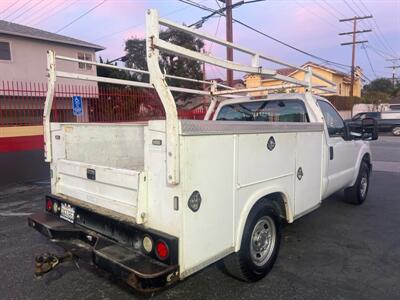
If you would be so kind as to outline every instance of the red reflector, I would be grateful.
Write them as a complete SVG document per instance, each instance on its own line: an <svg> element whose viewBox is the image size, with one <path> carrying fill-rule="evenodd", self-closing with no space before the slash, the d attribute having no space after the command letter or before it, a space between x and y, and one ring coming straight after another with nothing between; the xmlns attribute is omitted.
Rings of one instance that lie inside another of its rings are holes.
<svg viewBox="0 0 400 300"><path fill-rule="evenodd" d="M53 203L51 199L47 199L46 204L46 208L49 212L52 208Z"/></svg>
<svg viewBox="0 0 400 300"><path fill-rule="evenodd" d="M169 250L167 244L163 241L157 241L156 248L157 255L159 259L164 260L169 256Z"/></svg>

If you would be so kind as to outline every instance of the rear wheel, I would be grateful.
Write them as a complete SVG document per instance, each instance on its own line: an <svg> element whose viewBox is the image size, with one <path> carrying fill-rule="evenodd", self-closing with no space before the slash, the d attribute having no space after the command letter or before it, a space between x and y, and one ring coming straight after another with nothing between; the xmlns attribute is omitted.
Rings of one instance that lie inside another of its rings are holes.
<svg viewBox="0 0 400 300"><path fill-rule="evenodd" d="M264 277L272 268L276 260L279 251L281 235L281 225L280 218L272 206L266 205L262 206L256 205L251 211L246 223L243 234L241 245L239 252L234 253L224 259L224 265L227 272L234 277L246 281L257 281Z"/></svg>
<svg viewBox="0 0 400 300"><path fill-rule="evenodd" d="M392 129L392 134L396 136L400 136L400 127L396 127Z"/></svg>
<svg viewBox="0 0 400 300"><path fill-rule="evenodd" d="M367 162L366 161L362 161L357 179L355 183L352 187L345 189L345 201L352 204L358 205L362 204L365 200L367 196L369 185L370 168Z"/></svg>

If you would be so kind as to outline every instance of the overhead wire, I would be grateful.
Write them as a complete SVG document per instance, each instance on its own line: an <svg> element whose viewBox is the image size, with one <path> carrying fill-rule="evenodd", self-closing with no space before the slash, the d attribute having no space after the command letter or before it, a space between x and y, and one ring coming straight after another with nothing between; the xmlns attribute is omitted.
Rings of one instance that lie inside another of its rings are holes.
<svg viewBox="0 0 400 300"><path fill-rule="evenodd" d="M346 72L349 67L351 66L340 63L329 60L318 56L303 50L278 39L262 31L235 18L233 18L233 21L251 30L272 40L291 49L318 60L323 62L329 65L333 65L337 67L342 69L346 68ZM177 0L179 1L199 8L210 12L215 12L215 10L213 9L203 5L199 5L198 3L188 0ZM225 16L224 12L219 12L220 15Z"/></svg>
<svg viewBox="0 0 400 300"><path fill-rule="evenodd" d="M372 18L372 22L374 23L377 30L377 31L382 38L382 40L386 43L389 48L389 49L386 50L391 50L396 56L397 54L395 50L394 50L386 39L380 28L380 27L375 19L376 18ZM370 11L366 5L366 4L361 1L360 2L361 4L370 15L372 15L371 11Z"/></svg>
<svg viewBox="0 0 400 300"><path fill-rule="evenodd" d="M376 73L374 69L368 53L367 48L365 45L362 45L363 50L364 48L365 54L366 56L370 67L375 77L377 77Z"/></svg>
<svg viewBox="0 0 400 300"><path fill-rule="evenodd" d="M11 8L17 4L20 0L17 0L15 1L7 7L2 11L0 12L0 16L1 15L6 12Z"/></svg>
<svg viewBox="0 0 400 300"><path fill-rule="evenodd" d="M375 19L376 18L370 18L366 19L360 20L366 22L371 28L371 29L375 28L377 30L372 30L372 33L377 39L377 40L387 51L395 53L395 51L390 46L382 33L378 27L378 25ZM346 5L356 16L360 16L359 12L361 12L361 15L372 15L371 10L370 12L367 8L366 11L365 13L358 4L353 0L352 1L352 2L356 8L355 10L346 0L342 0ZM363 22L362 25L360 23L360 28L364 30L365 30L365 27ZM360 1L361 4L366 8L365 4L364 3ZM389 55L393 57L395 56L391 55Z"/></svg>
<svg viewBox="0 0 400 300"><path fill-rule="evenodd" d="M90 13L91 12L105 3L108 0L103 0L103 1L93 7L73 20L56 31L55 33L58 33L65 29L79 20Z"/></svg>
<svg viewBox="0 0 400 300"><path fill-rule="evenodd" d="M107 34L94 39L93 41L95 42L121 33L128 31L143 25L143 22L141 22L123 29ZM188 7L183 7L178 9L177 9L170 12L162 16L163 17L169 16L178 12L188 9ZM206 1L204 0L199 3Z"/></svg>
<svg viewBox="0 0 400 300"><path fill-rule="evenodd" d="M28 2L27 2L15 10L13 11L5 17L3 19L5 20L12 16L13 15L18 12L31 2L34 0L28 0Z"/></svg>
<svg viewBox="0 0 400 300"><path fill-rule="evenodd" d="M335 24L331 22L327 19L321 15L317 13L314 12L311 8L307 7L304 6L303 3L297 0L294 0L297 5L307 10L307 12L308 12L315 16L327 24L334 27L339 30L342 30L342 28L340 28L338 24ZM314 2L319 5L321 8L321 4L318 1ZM329 9L328 11L330 12ZM332 29L331 27L330 29Z"/></svg>
<svg viewBox="0 0 400 300"><path fill-rule="evenodd" d="M41 0L35 3L34 4L34 5L30 7L21 13L17 16L10 20L12 21L9 22L13 22L33 9L42 3L45 0Z"/></svg>
<svg viewBox="0 0 400 300"><path fill-rule="evenodd" d="M79 0L72 1L68 0L66 0L58 6L58 8L53 11L52 12L51 14L47 14L47 11L45 11L37 16L32 20L27 23L31 23L31 26L34 26L43 22L44 21L48 20L53 17L57 14L62 11L64 12L73 5L79 1ZM63 6L67 3L69 3L65 6Z"/></svg>

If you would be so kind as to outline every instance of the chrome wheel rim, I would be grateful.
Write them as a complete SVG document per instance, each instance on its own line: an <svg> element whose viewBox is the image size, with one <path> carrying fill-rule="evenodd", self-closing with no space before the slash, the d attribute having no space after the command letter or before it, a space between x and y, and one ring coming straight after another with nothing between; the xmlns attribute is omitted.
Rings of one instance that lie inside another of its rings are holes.
<svg viewBox="0 0 400 300"><path fill-rule="evenodd" d="M274 222L272 218L268 216L264 216L256 224L253 230L251 237L250 252L253 263L258 266L262 266L269 260L272 255L274 248L276 240L276 227Z"/></svg>
<svg viewBox="0 0 400 300"><path fill-rule="evenodd" d="M393 134L397 136L400 135L400 127L395 127L397 128L394 128L392 132L393 132Z"/></svg>
<svg viewBox="0 0 400 300"><path fill-rule="evenodd" d="M360 184L360 194L363 199L366 196L368 184L368 179L367 174L364 173L361 179Z"/></svg>

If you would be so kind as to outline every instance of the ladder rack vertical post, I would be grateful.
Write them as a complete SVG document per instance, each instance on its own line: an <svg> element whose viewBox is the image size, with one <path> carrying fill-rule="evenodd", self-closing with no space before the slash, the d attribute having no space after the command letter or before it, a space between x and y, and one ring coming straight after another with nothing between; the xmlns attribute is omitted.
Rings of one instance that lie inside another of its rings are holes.
<svg viewBox="0 0 400 300"><path fill-rule="evenodd" d="M50 125L51 111L54 97L54 93L56 80L56 73L55 69L56 67L56 63L55 52L50 49L47 53L47 60L48 82L48 86L47 93L44 106L43 117L44 141L44 154L46 162L52 162L51 143L51 132Z"/></svg>
<svg viewBox="0 0 400 300"><path fill-rule="evenodd" d="M146 47L147 63L150 74L150 82L156 90L159 96L164 108L166 116L165 126L166 136L166 149L167 155L166 159L167 165L167 183L173 185L178 185L180 180L179 167L179 124L177 110L174 98L168 86L164 75L159 66L159 51L155 46L159 39L159 26L160 28L158 13L155 9L148 9L146 17Z"/></svg>

